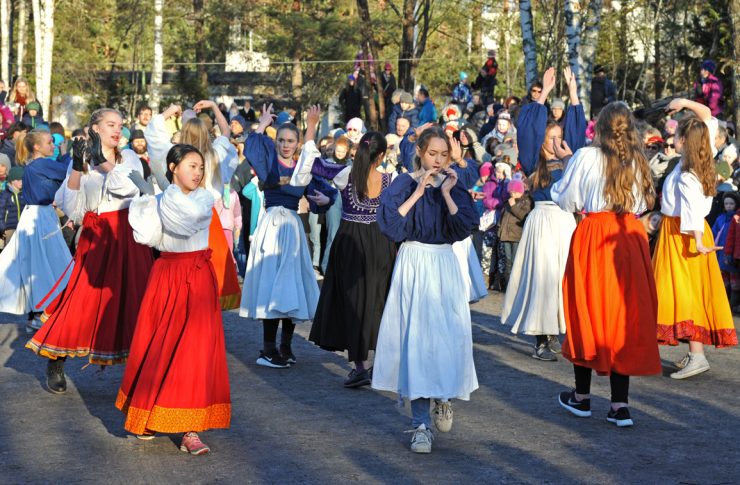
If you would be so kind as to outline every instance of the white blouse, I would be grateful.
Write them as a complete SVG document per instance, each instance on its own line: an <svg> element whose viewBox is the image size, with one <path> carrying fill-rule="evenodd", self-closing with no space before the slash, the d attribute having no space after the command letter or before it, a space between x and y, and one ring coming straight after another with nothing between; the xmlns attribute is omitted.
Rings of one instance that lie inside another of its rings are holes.
<svg viewBox="0 0 740 485"><path fill-rule="evenodd" d="M690 172L681 172L682 164L682 159L666 178L662 190L661 213L670 217L680 217L680 229L682 233L690 233L694 231L704 232L704 218L709 214L712 204L712 197L704 195L703 187L696 175ZM717 118L712 118L706 122L709 132L710 143L713 155L717 152L714 141L718 128Z"/></svg>
<svg viewBox="0 0 740 485"><path fill-rule="evenodd" d="M139 190L129 178L129 174L133 171L138 171L143 177L143 169L139 157L131 150L126 149L121 152L122 159L121 163L116 164L112 170L106 173L96 168L90 167L89 171L81 175L80 189L76 190L68 188L68 180L72 170L70 164L67 177L55 195L55 205L76 223L81 223L86 212L97 212L98 214L117 211L128 208L133 197L139 194Z"/></svg>
<svg viewBox="0 0 740 485"><path fill-rule="evenodd" d="M572 157L568 163L561 179L552 186L551 191L552 200L560 206L564 211L574 213L584 211L588 213L602 212L610 210L609 205L604 196L605 178L605 165L606 161L599 147L585 147L578 150ZM633 213L639 214L647 210L647 205L637 183L633 188L633 195L636 201Z"/></svg>
<svg viewBox="0 0 740 485"><path fill-rule="evenodd" d="M150 157L150 166L158 185L163 189L169 185L166 178L166 160L167 154L173 145L171 141L171 136L166 127L165 120L162 114L156 114L146 128L144 133L147 143L147 150ZM212 141L212 146L218 158L222 182L216 186L214 182L207 188L215 198L221 198L225 192L225 185L228 185L239 163L238 153L227 137L219 136Z"/></svg>
<svg viewBox="0 0 740 485"><path fill-rule="evenodd" d="M153 247L164 252L188 252L202 250L208 248L209 230L214 202L214 198L208 190L200 188L186 195L177 185L171 183L163 193L154 196L148 195L135 198L131 204L129 214L129 222L132 227L135 241L141 244Z"/></svg>

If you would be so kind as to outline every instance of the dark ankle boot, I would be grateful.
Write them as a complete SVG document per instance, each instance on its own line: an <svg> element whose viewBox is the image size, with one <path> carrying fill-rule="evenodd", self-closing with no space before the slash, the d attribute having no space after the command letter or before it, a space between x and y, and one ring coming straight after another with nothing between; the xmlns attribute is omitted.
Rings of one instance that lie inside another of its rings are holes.
<svg viewBox="0 0 740 485"><path fill-rule="evenodd" d="M54 360L49 359L47 366L47 387L50 392L58 394L65 393L67 388L66 380L64 372L64 366L65 360L61 357L60 359Z"/></svg>
<svg viewBox="0 0 740 485"><path fill-rule="evenodd" d="M740 312L740 291L732 291L731 293L730 304L732 311L733 314L739 314Z"/></svg>

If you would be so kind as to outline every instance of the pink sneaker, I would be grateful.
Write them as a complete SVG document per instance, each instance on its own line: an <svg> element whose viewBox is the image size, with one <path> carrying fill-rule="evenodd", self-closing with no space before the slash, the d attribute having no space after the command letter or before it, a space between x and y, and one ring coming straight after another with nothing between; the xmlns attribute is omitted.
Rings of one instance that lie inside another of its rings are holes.
<svg viewBox="0 0 740 485"><path fill-rule="evenodd" d="M183 435L182 441L180 447L181 451L190 453L192 455L200 455L208 453L211 449L201 441L197 433L193 432L188 432Z"/></svg>

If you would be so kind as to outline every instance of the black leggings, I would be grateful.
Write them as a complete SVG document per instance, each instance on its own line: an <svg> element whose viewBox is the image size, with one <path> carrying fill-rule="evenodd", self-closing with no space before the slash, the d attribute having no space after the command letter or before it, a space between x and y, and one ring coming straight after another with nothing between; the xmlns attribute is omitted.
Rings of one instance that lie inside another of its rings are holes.
<svg viewBox="0 0 740 485"><path fill-rule="evenodd" d="M610 378L611 394L611 402L628 402L629 384L629 376L622 375L611 370ZM574 364L574 370L576 386L576 393L581 394L590 394L590 389L592 369Z"/></svg>
<svg viewBox="0 0 740 485"><path fill-rule="evenodd" d="M270 343L275 344L277 340L277 330L281 319L265 319L263 322L263 339L265 343ZM282 318L281 344L290 346L295 327L295 325L290 318Z"/></svg>

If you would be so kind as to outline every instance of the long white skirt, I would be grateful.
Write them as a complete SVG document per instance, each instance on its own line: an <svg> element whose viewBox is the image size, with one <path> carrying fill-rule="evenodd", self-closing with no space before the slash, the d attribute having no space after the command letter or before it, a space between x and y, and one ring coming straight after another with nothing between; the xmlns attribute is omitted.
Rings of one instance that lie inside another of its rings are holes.
<svg viewBox="0 0 740 485"><path fill-rule="evenodd" d="M72 257L63 237L57 215L53 206L27 205L22 212L17 228L6 247L0 254L0 312L16 314L25 314L31 311L44 311L38 305L49 295L44 303L49 304L66 286L72 271ZM57 286L57 280L64 277Z"/></svg>
<svg viewBox="0 0 740 485"><path fill-rule="evenodd" d="M270 207L259 220L250 249L246 270L239 314L243 317L257 319L267 319L290 318L304 321L313 319L319 298L319 289L314 271L302 222L296 212L282 207Z"/></svg>
<svg viewBox="0 0 740 485"><path fill-rule="evenodd" d="M472 237L469 237L463 240L452 244L453 251L459 262L469 292L468 301L472 303L476 302L488 295L487 287L484 280L482 268L474 247L472 241Z"/></svg>
<svg viewBox="0 0 740 485"><path fill-rule="evenodd" d="M563 304L562 281L567 261L572 234L577 226L573 215L562 210L552 202L536 202L535 207L525 221L522 236L513 264L502 311L501 323L512 326L511 332L529 335L556 335L566 332Z"/></svg>
<svg viewBox="0 0 740 485"><path fill-rule="evenodd" d="M372 387L379 390L391 391L411 400L419 398L458 399L468 400L471 392L478 388L474 363L470 309L467 301L468 291L458 260L450 245L433 245L406 241L399 251L393 273L391 286L380 325L373 370Z"/></svg>

